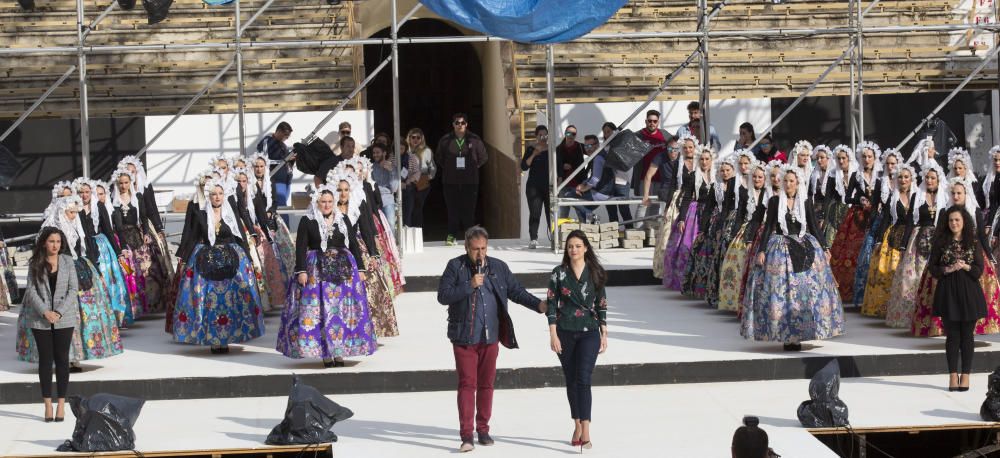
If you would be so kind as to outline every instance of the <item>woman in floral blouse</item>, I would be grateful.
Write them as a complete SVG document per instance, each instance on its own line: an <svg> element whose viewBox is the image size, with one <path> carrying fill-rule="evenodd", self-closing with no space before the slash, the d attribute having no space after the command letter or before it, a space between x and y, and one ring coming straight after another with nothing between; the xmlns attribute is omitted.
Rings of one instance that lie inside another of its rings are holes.
<svg viewBox="0 0 1000 458"><path fill-rule="evenodd" d="M605 290L607 275L597 258L586 235L577 229L568 235L562 263L552 270L547 296L550 306L547 311L551 349L558 354L563 369L574 427L571 445L587 449L591 448L590 430L592 398L591 389L591 377L599 353L603 353L607 347L607 324L606 320L607 302Z"/></svg>

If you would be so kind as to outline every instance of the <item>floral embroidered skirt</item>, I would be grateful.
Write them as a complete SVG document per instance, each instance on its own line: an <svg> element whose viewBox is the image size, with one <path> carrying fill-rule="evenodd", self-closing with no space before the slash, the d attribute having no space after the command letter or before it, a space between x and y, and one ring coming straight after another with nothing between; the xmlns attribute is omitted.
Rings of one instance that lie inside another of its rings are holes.
<svg viewBox="0 0 1000 458"><path fill-rule="evenodd" d="M657 232L656 243L652 260L652 268L654 277L662 280L664 273L664 255L673 227L673 222L677 217L678 213L676 203L678 193L675 193L674 201L669 204L665 214L659 221L659 228Z"/></svg>
<svg viewBox="0 0 1000 458"><path fill-rule="evenodd" d="M276 229L271 232L275 252L278 258L281 262L286 276L290 276L294 270L295 262L295 248L293 239L287 226L281 217L274 217Z"/></svg>
<svg viewBox="0 0 1000 458"><path fill-rule="evenodd" d="M143 235L144 245L134 252L140 270L145 280L144 288L146 300L143 304L144 307L141 314L162 312L166 310L166 302L172 294L168 290L172 276L170 272L171 268L165 254L161 249L159 241L159 234L147 231Z"/></svg>
<svg viewBox="0 0 1000 458"><path fill-rule="evenodd" d="M75 362L102 359L123 353L123 348L115 314L111 307L111 301L106 284L95 266L87 259L81 258L90 271L92 286L89 290L78 290L79 315L80 321L75 325L70 350L70 361ZM22 307L18 319L18 326L16 340L16 348L19 360L31 362L39 361L33 335L27 327L25 307Z"/></svg>
<svg viewBox="0 0 1000 458"><path fill-rule="evenodd" d="M807 234L803 237L791 237L799 243L805 244L812 249L812 263L800 272L795 272L787 238L782 235L773 235L767 242L765 266L753 266L748 281L748 289L741 321L741 334L744 338L761 341L797 342L832 338L844 333L844 322L843 307L824 251L815 238Z"/></svg>
<svg viewBox="0 0 1000 458"><path fill-rule="evenodd" d="M879 240L876 240L878 230L884 211L873 215L871 223L861 246L856 262L856 268L854 278L854 289L853 304L858 307L863 303L870 269Z"/></svg>
<svg viewBox="0 0 1000 458"><path fill-rule="evenodd" d="M0 311L4 311L10 308L12 304L20 302L18 286L17 280L13 270L13 266L8 254L6 245L0 236Z"/></svg>
<svg viewBox="0 0 1000 458"><path fill-rule="evenodd" d="M895 328L910 328L916 304L920 280L924 272L930 252L934 230L933 226L923 226L914 228L913 233L902 256L895 273L890 291L890 296L886 308L886 325Z"/></svg>
<svg viewBox="0 0 1000 458"><path fill-rule="evenodd" d="M878 245L872 256L860 309L861 315L880 318L885 318L887 305L889 299L894 276L902 256L902 250L892 248L890 241L894 236L900 236L899 233L906 230L905 226L898 225L886 230L882 240Z"/></svg>
<svg viewBox="0 0 1000 458"><path fill-rule="evenodd" d="M273 242L269 242L262 230L257 228L257 242L256 249L258 257L262 264L262 272L268 295L268 310L279 309L284 307L287 299L287 286L289 277L275 251Z"/></svg>
<svg viewBox="0 0 1000 458"><path fill-rule="evenodd" d="M845 218L850 207L846 204L837 199L828 198L825 204L825 219L822 224L821 234L825 242L825 246L832 247L839 229Z"/></svg>
<svg viewBox="0 0 1000 458"><path fill-rule="evenodd" d="M698 233L698 204L694 201L689 204L684 222L684 228L682 232L679 227L681 223L680 216L674 221L664 255L664 273L662 283L664 287L672 290L679 291L684 278L685 271L691 255L691 250Z"/></svg>
<svg viewBox="0 0 1000 458"><path fill-rule="evenodd" d="M118 323L117 317L125 315L131 308L131 299L123 268L108 238L103 234L98 234L94 239L99 251L99 261L97 268L100 273L100 277L104 280L111 303L111 307Z"/></svg>
<svg viewBox="0 0 1000 458"><path fill-rule="evenodd" d="M681 293L686 296L703 299L707 296L707 287L713 266L714 243L724 218L719 210L712 213L707 232L700 232L693 242L691 250L692 256L686 266L681 288Z"/></svg>
<svg viewBox="0 0 1000 458"><path fill-rule="evenodd" d="M231 278L219 281L209 280L200 273L196 260L199 252L209 247L201 243L195 247L181 273L184 277L181 281L173 316L173 337L176 342L201 345L224 345L243 342L262 336L265 331L262 307L252 266L243 248L233 242L228 247L236 252L238 260L235 275Z"/></svg>
<svg viewBox="0 0 1000 458"><path fill-rule="evenodd" d="M372 355L377 349L375 331L365 289L365 284L361 281L354 258L347 249L330 249L336 251L336 255L348 259L352 268L352 276L341 283L323 281L319 271L319 252L314 250L307 253L306 268L308 279L304 288L294 278L289 282L287 304L282 314L276 347L277 351L290 358L333 358Z"/></svg>
<svg viewBox="0 0 1000 458"><path fill-rule="evenodd" d="M712 307L717 307L719 300L720 278L720 270L728 249L738 229L736 219L738 211L732 210L728 214L719 227L711 232L713 237L711 244L710 255L710 268L707 273L705 298L708 304Z"/></svg>
<svg viewBox="0 0 1000 458"><path fill-rule="evenodd" d="M758 251L761 243L766 243L766 241L762 242L763 230L763 224L758 226L752 242L748 248L745 264L740 284L740 288L737 313L738 317L742 317L743 306L747 294L749 275L754 266L755 259L755 255Z"/></svg>
<svg viewBox="0 0 1000 458"><path fill-rule="evenodd" d="M358 234L361 253L367 272L366 286L365 290L376 334L378 338L398 336L399 332L391 289L392 289L391 274L386 261L380 257L370 256L364 243Z"/></svg>
<svg viewBox="0 0 1000 458"><path fill-rule="evenodd" d="M130 250L130 254L124 255L124 260L120 262L124 276L125 284L129 297L129 301L130 307L125 310L124 313L116 314L119 327L125 327L132 324L138 317L142 316L143 312L146 308L145 282L145 278L138 267L139 263L136 254L136 250Z"/></svg>
<svg viewBox="0 0 1000 458"><path fill-rule="evenodd" d="M377 231L375 239L382 257L389 269L391 283L390 294L393 299L402 292L403 279L397 246L391 230L387 230L388 226L387 220L381 210L377 210L377 218L374 218Z"/></svg>
<svg viewBox="0 0 1000 458"><path fill-rule="evenodd" d="M857 262L867 230L866 224L867 217L863 209L859 206L851 206L838 229L833 243L830 247L831 257L830 265L837 283L842 299L846 301L853 300L854 281L857 268Z"/></svg>
<svg viewBox="0 0 1000 458"><path fill-rule="evenodd" d="M744 241L745 230L748 230L748 225L744 223L726 251L719 273L718 309L735 312L739 311L739 301L741 285L744 275L744 271L748 266L747 261L749 249L751 244Z"/></svg>

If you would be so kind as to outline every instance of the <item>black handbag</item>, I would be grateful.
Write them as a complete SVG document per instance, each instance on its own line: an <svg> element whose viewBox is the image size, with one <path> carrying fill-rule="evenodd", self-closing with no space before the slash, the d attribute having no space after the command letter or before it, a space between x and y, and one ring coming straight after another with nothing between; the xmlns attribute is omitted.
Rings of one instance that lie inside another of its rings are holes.
<svg viewBox="0 0 1000 458"><path fill-rule="evenodd" d="M234 278L237 272L239 264L239 260L237 252L230 245L216 245L199 250L196 260L196 267L201 275L211 281L222 281Z"/></svg>
<svg viewBox="0 0 1000 458"><path fill-rule="evenodd" d="M799 240L789 236L785 236L789 253L792 263L794 273L800 273L812 268L815 254L811 246L806 239Z"/></svg>
<svg viewBox="0 0 1000 458"><path fill-rule="evenodd" d="M320 280L329 283L344 283L353 279L353 266L348 257L347 253L341 250L332 249L326 251L319 256L318 264Z"/></svg>
<svg viewBox="0 0 1000 458"><path fill-rule="evenodd" d="M84 258L78 258L74 260L74 264L78 280L78 291L87 291L93 288L93 277L92 272Z"/></svg>

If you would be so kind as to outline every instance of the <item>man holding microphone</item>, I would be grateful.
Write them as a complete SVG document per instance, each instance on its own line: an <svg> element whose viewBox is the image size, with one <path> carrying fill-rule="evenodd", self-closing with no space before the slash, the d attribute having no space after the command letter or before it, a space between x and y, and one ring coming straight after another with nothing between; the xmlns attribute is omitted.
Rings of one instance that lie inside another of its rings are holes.
<svg viewBox="0 0 1000 458"><path fill-rule="evenodd" d="M498 343L512 349L518 348L507 304L508 299L544 315L547 303L532 295L519 283L503 260L487 257L488 233L483 227L475 226L465 232L466 254L450 260L440 280L438 291L438 302L449 307L447 337L452 341L458 377L458 403L461 444L460 453L474 450L473 429L477 432L479 444L486 446L494 444L489 432L496 364L499 349Z"/></svg>

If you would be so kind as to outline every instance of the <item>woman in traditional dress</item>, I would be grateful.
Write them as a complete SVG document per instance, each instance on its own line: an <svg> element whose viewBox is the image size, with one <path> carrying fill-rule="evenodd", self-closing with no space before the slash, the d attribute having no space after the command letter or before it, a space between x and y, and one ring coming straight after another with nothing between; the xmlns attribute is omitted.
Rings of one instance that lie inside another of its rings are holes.
<svg viewBox="0 0 1000 458"><path fill-rule="evenodd" d="M815 166L812 173L810 174L808 192L809 198L809 204L813 209L816 220L821 234L825 232L825 216L827 183L829 180L828 173L830 166L832 155L831 150L825 145L818 145L813 150L813 158L815 162Z"/></svg>
<svg viewBox="0 0 1000 458"><path fill-rule="evenodd" d="M82 242L86 245L86 256L98 270L105 284L114 316L116 325L131 307L129 295L122 266L119 260L121 250L114 235L110 213L105 205L100 205L98 194L106 194L106 184L82 178L74 181L74 187L82 202L82 206L78 215L85 236Z"/></svg>
<svg viewBox="0 0 1000 458"><path fill-rule="evenodd" d="M246 253L247 249L235 214L227 203L227 195L236 191L225 182L220 180L208 180L205 186L205 199L207 204L197 216L180 252L191 253L185 266L173 317L173 337L176 342L200 345L211 345L212 354L228 354L229 344L244 342L261 336L265 333L262 307L254 272Z"/></svg>
<svg viewBox="0 0 1000 458"><path fill-rule="evenodd" d="M878 201L874 192L880 166L879 162L881 151L872 143L862 143L863 147L856 151L860 165L850 177L846 191L846 201L850 207L838 228L834 241L830 248L832 254L831 265L842 298L846 301L852 301L857 270L857 262L871 218L872 213Z"/></svg>
<svg viewBox="0 0 1000 458"><path fill-rule="evenodd" d="M314 193L309 211L300 221L298 226L295 276L289 285L287 305L283 313L277 341L277 350L289 358L322 358L324 367L344 366L344 358L371 355L377 350L375 330L367 300L361 252L355 227L361 212L359 196L351 191L361 186L355 176L346 174L333 175L336 180L322 186Z"/></svg>
<svg viewBox="0 0 1000 458"><path fill-rule="evenodd" d="M907 161L914 169L918 177L923 176L923 172L930 166L936 166L941 169L941 164L936 161L937 151L933 141L930 137L926 137L918 142Z"/></svg>
<svg viewBox="0 0 1000 458"><path fill-rule="evenodd" d="M799 140L793 147L792 151L795 158L795 165L801 173L801 176L806 177L810 177L812 173L813 167L812 159L813 147L809 141L805 140Z"/></svg>
<svg viewBox="0 0 1000 458"><path fill-rule="evenodd" d="M747 172L741 175L748 198L742 210L743 219L739 221L740 227L726 251L725 257L720 268L719 281L719 297L718 306L719 310L738 311L740 307L739 297L742 283L745 278L748 254L764 216L766 202L765 195L766 178L765 165L757 162L750 150L742 150L737 152L741 165L745 158L749 161Z"/></svg>
<svg viewBox="0 0 1000 458"><path fill-rule="evenodd" d="M667 245L673 229L673 223L677 216L680 193L675 189L668 189L669 201L664 202L664 212L659 221L655 241L654 254L652 260L652 269L654 277L662 281L664 274L664 257ZM667 141L667 151L662 153L661 160L671 162L675 170L678 166L680 151L680 147L674 136ZM649 199L649 191L652 180L656 173L656 169L666 169L662 167L651 167L647 174L644 185L643 204L648 207L652 205ZM659 196L663 196L665 191L661 189ZM673 185L679 187L679 182ZM672 160L670 156L676 156Z"/></svg>
<svg viewBox="0 0 1000 458"><path fill-rule="evenodd" d="M276 193L276 187L270 178L269 161L265 153L257 153L251 157L253 166L254 177L252 183L254 207L257 214L257 220L266 237L271 241L273 252L278 263L279 271L276 278L284 279L280 285L273 285L279 291L284 290L295 263L295 249L290 232L283 219L279 217L277 210L277 202L273 197Z"/></svg>
<svg viewBox="0 0 1000 458"><path fill-rule="evenodd" d="M195 244L188 240L196 233L194 229L198 216L206 206L205 187L206 182L216 177L212 169L207 169L197 174L193 182L194 190L187 204L185 218L181 235L181 240L175 253L177 260L177 272L186 272L186 263ZM165 316L165 332L169 334L173 333L174 314L177 298L184 275L176 275L171 289L174 293L170 299Z"/></svg>
<svg viewBox="0 0 1000 458"><path fill-rule="evenodd" d="M833 149L833 157L836 163L829 168L826 183L826 206L824 210L825 220L823 236L824 246L832 246L837 235L839 229L845 218L850 207L848 191L850 181L858 168L857 162L852 150L845 145L839 145Z"/></svg>
<svg viewBox="0 0 1000 458"><path fill-rule="evenodd" d="M917 290L930 253L935 228L940 211L948 207L950 199L946 184L941 181L946 175L935 162L929 162L924 165L920 187L912 204L913 224L912 234L907 237L908 243L894 276L886 311L886 325L896 328L910 328L916 306Z"/></svg>
<svg viewBox="0 0 1000 458"><path fill-rule="evenodd" d="M715 213L716 188L724 189L723 183L718 180L714 153L710 147L702 146L698 156L698 169L695 176L701 178L705 193L695 190L699 200L697 222L699 232L691 247L691 258L685 267L684 275L680 290L683 295L691 297L704 298L705 288L708 266L700 256L707 256L710 243L713 234L705 234L711 227L713 216L718 223L718 217ZM730 173L733 168L729 167Z"/></svg>
<svg viewBox="0 0 1000 458"><path fill-rule="evenodd" d="M677 168L677 182L679 187L677 208L678 212L676 219L671 223L672 227L664 254L664 273L662 282L663 286L676 291L680 290L684 275L691 253L691 247L698 234L698 205L699 197L703 194L709 194L703 179L699 183L696 162L699 143L694 137L687 136L680 139L680 143L682 150L682 158Z"/></svg>
<svg viewBox="0 0 1000 458"><path fill-rule="evenodd" d="M393 229L383 211L383 195L372 177L373 164L369 159L363 156L355 156L354 160L357 167L356 172L361 178L366 198L370 208L377 233L375 239L381 257L389 268L391 284L390 292L393 299L402 292L402 286L406 283L402 273L402 267Z"/></svg>
<svg viewBox="0 0 1000 458"><path fill-rule="evenodd" d="M78 216L83 204L79 196L72 195L67 197L58 198L52 212L42 224L42 228L57 228L64 234L67 245L68 254L73 258L78 281L78 290L79 322L74 328L70 354L71 372L82 372L78 362L85 360L97 360L117 355L123 352L122 343L106 285L100 273L87 258L87 250L86 235ZM37 348L32 335L28 328L26 308L22 307L18 322L18 330L16 339L19 358L23 361L38 362Z"/></svg>
<svg viewBox="0 0 1000 458"><path fill-rule="evenodd" d="M907 236L912 230L914 203L916 198L914 172L913 168L906 164L895 166L899 169L894 178L890 174L886 174L888 184L893 182L894 186L886 203L884 213L889 213L884 218L878 231L882 236L872 259L860 311L862 315L880 318L885 318L887 305L894 277L907 243ZM898 157L893 155L894 150L887 154L887 162L891 157L898 161Z"/></svg>
<svg viewBox="0 0 1000 458"><path fill-rule="evenodd" d="M899 163L898 157L882 154L875 154L880 157L880 163L875 166L878 172L875 181L874 192L871 201L870 212L868 220L868 227L857 258L854 280L854 289L853 304L859 308L863 303L871 265L874 260L877 264L878 246L883 237L884 230L888 227L889 211L886 203L893 187L892 180L895 175L895 170ZM869 149L880 151L879 145L869 142L864 142L858 145L857 150L862 151Z"/></svg>
<svg viewBox="0 0 1000 458"><path fill-rule="evenodd" d="M713 236L709 249L709 267L705 282L705 299L710 307L717 308L719 301L720 270L728 248L741 229L746 219L749 195L747 185L744 181L745 173L749 168L749 163L746 157L740 158L734 155L727 158L719 168L718 181L720 185L717 189L715 199L716 206L721 207L718 224L709 233ZM732 168L732 177L728 171L722 169ZM736 175L742 169L744 174ZM745 167L740 161L746 162Z"/></svg>
<svg viewBox="0 0 1000 458"><path fill-rule="evenodd" d="M982 197L980 201L980 207L984 212L985 219L987 226L987 233L991 233L993 228L998 226L994 223L994 219L1000 207L1000 146L995 146L990 149L988 156L990 162L987 166L988 171L983 178L982 183ZM990 239L990 252L992 252L994 260L998 258L999 247Z"/></svg>
<svg viewBox="0 0 1000 458"><path fill-rule="evenodd" d="M147 279L140 267L142 259L150 259L149 248L144 242L143 232L141 228L144 210L133 190L134 174L123 168L119 168L111 175L111 184L115 189L111 192L112 208L111 217L113 228L121 250L119 259L122 264L131 307L119 321L119 326L125 328L151 308L147 305L146 286Z"/></svg>
<svg viewBox="0 0 1000 458"><path fill-rule="evenodd" d="M378 242L378 233L372 204L367 199L372 198L363 185L351 187L351 191L361 203L359 207L360 213L356 222L362 264L366 269L366 286L367 300L373 321L375 332L378 338L398 336L399 332L392 292L391 272L385 258L380 255L380 246ZM327 180L349 175L356 177L361 184L363 182L355 167L361 168L357 157L343 161L328 175Z"/></svg>
<svg viewBox="0 0 1000 458"><path fill-rule="evenodd" d="M755 254L760 250L762 245L766 245L767 240L762 238L768 202L782 191L784 170L785 165L778 161L771 161L763 166L765 180L765 184L762 196L754 210L750 223L752 235L748 235L747 239L750 243L741 281L740 287L738 316L742 317L742 312L747 292L749 275L756 260Z"/></svg>
<svg viewBox="0 0 1000 458"><path fill-rule="evenodd" d="M174 269L168 252L164 228L155 199L155 192L152 185L147 179L144 165L138 157L129 155L119 161L119 168L126 168L133 175L132 190L142 211L138 214L142 217L137 227L141 230L143 242L146 246L146 250L139 252L139 267L145 279L145 290L147 309L143 312L165 312L167 299L174 295L169 290L174 273Z"/></svg>
<svg viewBox="0 0 1000 458"><path fill-rule="evenodd" d="M256 219L256 214L249 182L254 173L242 167L233 167L231 174L235 183L235 192L231 199L235 202L235 208L241 224L242 238L247 243L248 253L257 279L256 283L260 294L262 308L265 312L274 309L273 302L284 303L285 297L273 297L270 292L270 287L265 270L264 259L264 247L270 253L273 260L273 253L266 238L259 229Z"/></svg>
<svg viewBox="0 0 1000 458"><path fill-rule="evenodd" d="M748 283L748 290L741 322L741 334L744 338L760 341L783 341L785 350L799 351L803 341L827 339L844 333L843 309L829 263L830 252L823 247L819 241L812 211L808 204L806 176L800 178L797 174L802 172L792 166L784 166L784 189L769 200L762 239Z"/></svg>

